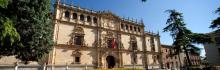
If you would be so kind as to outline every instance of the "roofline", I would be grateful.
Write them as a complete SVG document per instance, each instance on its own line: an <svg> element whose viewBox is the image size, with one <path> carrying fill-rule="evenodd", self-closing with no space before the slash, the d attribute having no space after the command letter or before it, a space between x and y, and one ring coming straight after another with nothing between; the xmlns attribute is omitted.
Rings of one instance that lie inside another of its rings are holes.
<svg viewBox="0 0 220 70"><path fill-rule="evenodd" d="M161 44L161 47L173 48L175 46L171 45Z"/></svg>
<svg viewBox="0 0 220 70"><path fill-rule="evenodd" d="M81 8L80 6L76 6L67 4L60 4L57 6L65 7L70 9L74 9L86 12L96 14L102 15L103 14L110 14L115 17L118 17L115 19L119 19L119 20L127 22L135 25L142 26L143 26L143 22L139 21L139 22L135 20L131 19L127 18L129 19L124 18L120 18L122 17L116 15L110 11L109 10L107 11L96 11L85 8Z"/></svg>

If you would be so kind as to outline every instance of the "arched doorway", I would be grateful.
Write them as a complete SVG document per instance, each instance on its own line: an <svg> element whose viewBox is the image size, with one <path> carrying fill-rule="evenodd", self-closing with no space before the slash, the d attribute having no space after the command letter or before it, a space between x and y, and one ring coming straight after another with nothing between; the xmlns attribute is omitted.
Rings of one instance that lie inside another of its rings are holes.
<svg viewBox="0 0 220 70"><path fill-rule="evenodd" d="M115 60L113 56L107 56L106 59L107 63L107 67L110 68L114 68L115 64Z"/></svg>

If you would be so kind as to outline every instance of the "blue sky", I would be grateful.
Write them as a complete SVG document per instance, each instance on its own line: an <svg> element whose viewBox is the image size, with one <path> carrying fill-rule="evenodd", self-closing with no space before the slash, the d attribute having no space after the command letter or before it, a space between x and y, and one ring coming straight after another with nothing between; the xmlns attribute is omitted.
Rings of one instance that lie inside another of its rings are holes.
<svg viewBox="0 0 220 70"><path fill-rule="evenodd" d="M219 6L220 8L220 1L218 0L147 0L147 2L141 2L141 0L64 0L66 1L62 0L61 1L69 4L72 3L75 5L78 5L84 8L85 8L97 11L109 10L119 16L123 17L136 19L141 20L142 18L145 24L145 30L148 31L152 31L156 33L159 31L160 33L161 38L161 43L171 45L173 41L169 34L170 33L166 33L162 32L162 29L167 25L165 24L169 14L164 11L170 9L175 9L180 12L183 13L185 23L186 23L187 28L188 28L194 32L201 33L207 33L213 31L213 30L209 28L211 21L215 19L218 15L213 12L216 10ZM202 49L202 51L201 55L203 56L205 55L204 50L205 49ZM198 47L203 48L203 47L203 45L198 45ZM54 0L51 1L54 2Z"/></svg>

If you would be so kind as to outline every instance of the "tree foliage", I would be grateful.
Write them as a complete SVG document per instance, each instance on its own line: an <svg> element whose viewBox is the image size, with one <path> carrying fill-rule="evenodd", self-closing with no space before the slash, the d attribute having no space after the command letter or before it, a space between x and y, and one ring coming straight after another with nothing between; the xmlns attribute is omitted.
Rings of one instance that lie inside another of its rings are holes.
<svg viewBox="0 0 220 70"><path fill-rule="evenodd" d="M166 24L168 25L163 29L165 33L166 32L170 32L170 34L173 38L174 40L173 45L175 45L176 53L177 54L183 50L184 50L185 54L186 54L187 60L190 66L191 66L191 62L190 62L188 53L190 52L194 53L198 53L198 54L200 53L200 49L199 49L192 44L195 43L202 43L211 42L211 37L207 36L209 35L198 33L194 33L190 31L190 30L186 28L183 18L182 13L180 13L175 10L167 10L166 12L170 13L169 18L168 17Z"/></svg>
<svg viewBox="0 0 220 70"><path fill-rule="evenodd" d="M7 8L8 4L10 1L11 0L0 0L0 7L3 8Z"/></svg>
<svg viewBox="0 0 220 70"><path fill-rule="evenodd" d="M210 26L210 28L215 29L217 29L217 31L220 31L220 17L219 17L214 20L213 21ZM220 6L216 11L216 13L220 15Z"/></svg>
<svg viewBox="0 0 220 70"><path fill-rule="evenodd" d="M201 33L192 33L190 36L192 44L193 43L198 44L211 43L214 41L212 40L210 35Z"/></svg>
<svg viewBox="0 0 220 70"><path fill-rule="evenodd" d="M200 54L201 51L202 50L194 45L187 45L191 47L187 48L188 52L194 54Z"/></svg>
<svg viewBox="0 0 220 70"><path fill-rule="evenodd" d="M23 61L37 61L50 51L51 47L53 44L52 38L53 32L53 24L51 23L50 12L50 0L1 0L0 3L0 26L0 44L1 42L0 51L0 55L14 55L19 59Z"/></svg>
<svg viewBox="0 0 220 70"><path fill-rule="evenodd" d="M17 49L17 50L21 52L17 53L18 56L16 57L24 61L37 61L44 55L49 52L53 43L52 41L53 29L53 25L51 24L50 15L50 0L16 0L12 2L15 8L15 10L17 10L16 14L17 16L17 20L15 24L17 30L21 37L20 43L22 43L22 47Z"/></svg>
<svg viewBox="0 0 220 70"><path fill-rule="evenodd" d="M14 19L13 16L15 16L10 13L12 12L8 12L8 4L12 1L8 0L1 0L0 3L0 11L1 9L0 13L1 17L0 15L0 56L5 56L14 55L15 51L15 49L16 45L15 47L16 41L17 43L20 39L20 36L17 31L13 24Z"/></svg>

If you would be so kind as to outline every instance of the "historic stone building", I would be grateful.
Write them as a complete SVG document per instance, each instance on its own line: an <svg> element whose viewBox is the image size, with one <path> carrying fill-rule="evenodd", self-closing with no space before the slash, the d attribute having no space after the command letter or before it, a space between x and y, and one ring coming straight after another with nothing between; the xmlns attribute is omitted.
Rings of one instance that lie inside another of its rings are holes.
<svg viewBox="0 0 220 70"><path fill-rule="evenodd" d="M174 46L170 45L163 45L162 43L161 47L162 59L162 65L163 63L162 68L165 69L180 69L182 61L181 63L181 59L184 57L181 58L180 56L182 55L171 55L173 54L175 49L174 50Z"/></svg>
<svg viewBox="0 0 220 70"><path fill-rule="evenodd" d="M180 52L179 54L173 54L175 53L175 49L174 47L176 46L170 45L163 45L162 43L161 47L162 59L162 65L163 63L162 68L165 69L179 69L187 66L188 64L187 59L185 58L187 58L184 52ZM201 64L200 54L196 53L188 53L189 55L189 59L192 64L193 67L199 67Z"/></svg>
<svg viewBox="0 0 220 70"><path fill-rule="evenodd" d="M55 6L53 19L54 27L54 40L56 44L51 52L48 60L48 64L60 65L64 64L73 65L89 65L94 67L107 68L127 67L131 67L134 65L141 68L148 67L149 69L154 68L159 68L161 63L160 48L160 39L159 34L148 32L144 32L144 25L143 21L138 22L136 21L121 18L110 12L100 11L94 11L74 6L72 5L62 4L57 0Z"/></svg>
<svg viewBox="0 0 220 70"><path fill-rule="evenodd" d="M201 59L200 54L196 53L187 53L189 54L189 58L191 62L193 67L199 67L201 64ZM184 66L186 66L188 64L186 56L184 58Z"/></svg>

